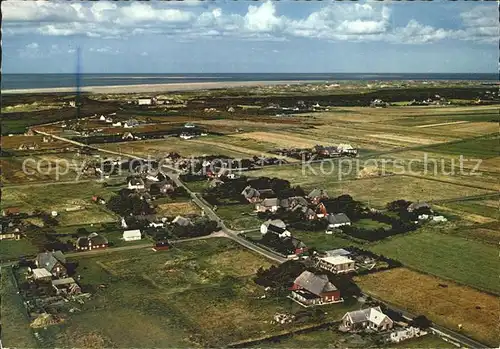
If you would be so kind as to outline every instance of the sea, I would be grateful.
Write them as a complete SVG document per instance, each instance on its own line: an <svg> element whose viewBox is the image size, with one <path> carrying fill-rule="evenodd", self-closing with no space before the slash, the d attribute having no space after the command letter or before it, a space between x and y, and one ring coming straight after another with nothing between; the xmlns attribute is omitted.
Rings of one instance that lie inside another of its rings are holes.
<svg viewBox="0 0 500 349"><path fill-rule="evenodd" d="M305 81L309 80L329 82L355 80L377 81L412 80L467 80L491 82L497 82L499 77L496 73L426 73L422 74L412 73L399 74L393 73L290 73L217 73L209 74L205 73L199 74L189 73L183 74L81 74L78 78L77 74L2 74L1 85L1 90L71 87L76 86L79 77L81 87L92 86L107 86L153 84L180 83L205 82L218 82L265 81Z"/></svg>

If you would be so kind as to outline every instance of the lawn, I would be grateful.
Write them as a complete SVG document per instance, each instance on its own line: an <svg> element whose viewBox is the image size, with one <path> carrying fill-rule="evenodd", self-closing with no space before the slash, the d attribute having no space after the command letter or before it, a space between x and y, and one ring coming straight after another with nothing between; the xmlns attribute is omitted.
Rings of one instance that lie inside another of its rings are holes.
<svg viewBox="0 0 500 349"><path fill-rule="evenodd" d="M369 229L373 230L379 228L388 229L392 227L388 224L372 220L373 219L360 219L360 220L353 223L353 226L364 229Z"/></svg>
<svg viewBox="0 0 500 349"><path fill-rule="evenodd" d="M3 267L0 271L0 322L2 325L2 344L7 348L34 348L39 346L34 337L32 331L29 326L29 322L21 299L13 282L12 272L10 267ZM1 247L2 242L0 242Z"/></svg>
<svg viewBox="0 0 500 349"><path fill-rule="evenodd" d="M287 329L280 325L270 325L273 315L279 311L296 312L304 309L287 298L260 299L265 291L253 282L252 278L258 268L271 266L268 261L226 239L209 239L175 244L176 248L160 253L145 249L102 255L78 257L78 271L83 289L93 294L92 299L81 306L81 311L73 314L61 329L62 333L54 339L54 346L63 347L70 345L82 344L83 338L100 342L104 347L220 347L231 343L269 336ZM349 303L329 306L322 308L329 313L325 321L340 318L344 312L360 305ZM314 325L318 319L310 318L305 323L286 325L292 328L305 325ZM98 288L103 283L107 288Z"/></svg>
<svg viewBox="0 0 500 349"><path fill-rule="evenodd" d="M239 204L237 205L228 205L218 206L217 213L228 227L235 230L243 230L248 229L259 228L263 221L257 217L257 215L254 211L254 204Z"/></svg>
<svg viewBox="0 0 500 349"><path fill-rule="evenodd" d="M0 262L3 261L12 259L24 255L32 255L37 253L38 251L36 247L32 245L30 241L26 239L19 240L4 240L0 241Z"/></svg>
<svg viewBox="0 0 500 349"><path fill-rule="evenodd" d="M492 346L498 345L498 315L500 311L500 305L497 297L481 292L469 287L458 285L452 282L403 268L398 268L354 278L356 283L365 291L390 303L403 308L414 314L423 314L433 321L456 331L459 324L463 324L463 333Z"/></svg>
<svg viewBox="0 0 500 349"><path fill-rule="evenodd" d="M182 202L176 202L161 204L159 204L156 210L157 211L157 215L162 216L175 217L179 215L183 216L184 215L200 214L201 210L195 204L190 201L186 201Z"/></svg>
<svg viewBox="0 0 500 349"><path fill-rule="evenodd" d="M198 181L193 181L185 182L186 187L192 191L194 192L201 193L206 189L210 188L209 187L209 181L205 180L202 180Z"/></svg>
<svg viewBox="0 0 500 349"><path fill-rule="evenodd" d="M373 252L393 258L412 268L441 277L454 280L460 283L493 292L500 293L500 285L498 281L498 249L494 246L456 236L440 233L431 227L420 231L391 237L369 247Z"/></svg>

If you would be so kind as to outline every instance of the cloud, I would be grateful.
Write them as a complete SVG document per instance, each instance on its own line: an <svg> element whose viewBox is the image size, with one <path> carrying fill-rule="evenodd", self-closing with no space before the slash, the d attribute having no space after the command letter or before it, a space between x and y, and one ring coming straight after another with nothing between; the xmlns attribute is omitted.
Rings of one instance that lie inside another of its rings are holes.
<svg viewBox="0 0 500 349"><path fill-rule="evenodd" d="M35 42L28 44L24 47L27 49L32 50L37 50L39 48L39 44Z"/></svg>
<svg viewBox="0 0 500 349"><path fill-rule="evenodd" d="M391 24L392 9L384 3L329 3L301 18L293 18L278 14L276 4L270 1L249 5L245 14L228 13L219 8L208 9L196 6L169 6L171 4L134 2L128 3L101 2L85 3L39 2L23 2L11 1L2 3L5 35L33 33L46 36L69 36L80 35L104 39L151 34L170 36L179 41L188 41L198 38L220 38L229 37L253 41L260 40L270 41L275 40L283 41L295 37L334 41L382 41L394 43L421 44L448 39L471 40L479 42L491 42L498 37L498 28L492 7L480 5L460 15L462 28L453 30L425 25L413 18L403 25L397 27ZM194 5L198 5L202 2L194 1Z"/></svg>

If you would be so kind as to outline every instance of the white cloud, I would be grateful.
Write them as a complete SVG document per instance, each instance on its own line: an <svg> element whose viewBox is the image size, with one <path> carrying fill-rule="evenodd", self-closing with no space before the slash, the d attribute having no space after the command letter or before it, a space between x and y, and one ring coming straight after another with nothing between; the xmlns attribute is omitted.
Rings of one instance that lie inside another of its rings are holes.
<svg viewBox="0 0 500 349"><path fill-rule="evenodd" d="M480 42L492 42L498 38L498 29L496 13L491 6L478 6L460 15L463 28L454 30L434 27L422 24L412 18L407 24L397 27L391 25L391 8L385 4L369 2L364 4L333 2L301 18L292 18L278 14L275 2L268 1L248 6L245 14L227 13L220 8L204 9L193 6L171 6L171 4L134 2L122 4L111 2L76 3L56 2L25 2L11 1L2 3L5 35L33 33L48 36L64 36L81 35L99 38L121 38L133 35L160 34L173 37L177 40L187 41L200 37L216 38L225 37L233 37L248 40L287 40L291 37L300 37L334 41L383 41L397 43L420 44L449 39L474 40ZM189 1L189 5L198 5L203 2Z"/></svg>

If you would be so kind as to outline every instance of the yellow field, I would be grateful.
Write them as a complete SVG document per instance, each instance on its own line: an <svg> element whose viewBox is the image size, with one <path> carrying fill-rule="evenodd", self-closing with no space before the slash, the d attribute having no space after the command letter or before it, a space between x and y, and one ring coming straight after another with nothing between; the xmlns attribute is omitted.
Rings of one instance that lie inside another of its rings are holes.
<svg viewBox="0 0 500 349"><path fill-rule="evenodd" d="M199 208L191 202L177 202L179 203L174 203L162 204L158 205L157 214L162 215L169 216L186 215L195 214L199 214L200 212Z"/></svg>
<svg viewBox="0 0 500 349"><path fill-rule="evenodd" d="M464 333L485 343L494 346L498 346L498 314L500 314L500 304L495 296L480 292L468 287L458 285L454 283L403 268L399 268L359 277L355 277L355 281L363 290L416 314L423 314L433 321L458 331L458 325L462 324Z"/></svg>
<svg viewBox="0 0 500 349"><path fill-rule="evenodd" d="M285 134L280 133L264 132L250 132L248 133L242 133L234 134L231 136L247 139L253 139L259 141L263 141L277 145L278 147L287 148L305 148L312 147L320 143L323 145L335 145L331 142L324 142L320 141L314 137L310 139L289 133Z"/></svg>

